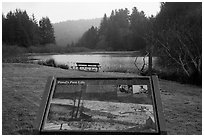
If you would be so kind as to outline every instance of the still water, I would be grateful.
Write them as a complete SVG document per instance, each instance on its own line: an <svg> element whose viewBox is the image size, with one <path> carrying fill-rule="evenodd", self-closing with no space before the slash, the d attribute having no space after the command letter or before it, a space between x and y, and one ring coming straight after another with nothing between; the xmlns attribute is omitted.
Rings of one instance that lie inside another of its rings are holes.
<svg viewBox="0 0 204 137"><path fill-rule="evenodd" d="M56 64L65 64L69 66L69 68L70 68L74 69L76 66L76 62L95 63L99 63L101 67L100 70L100 71L109 72L130 72L137 73L138 71L135 65L135 61L137 54L133 53L124 53L120 52L122 53L84 53L68 54L52 55L48 55L34 56L33 58L40 60L44 60L44 61L48 59L54 59ZM143 57L138 57L136 62L138 67L141 68L143 64ZM148 66L148 57L145 57L145 63L147 64L146 69ZM156 58L153 58L153 67L155 66Z"/></svg>

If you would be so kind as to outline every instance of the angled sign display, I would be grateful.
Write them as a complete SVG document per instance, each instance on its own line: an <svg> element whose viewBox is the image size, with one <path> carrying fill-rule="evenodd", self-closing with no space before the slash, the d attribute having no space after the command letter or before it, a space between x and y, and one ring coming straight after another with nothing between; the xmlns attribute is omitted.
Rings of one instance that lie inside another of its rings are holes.
<svg viewBox="0 0 204 137"><path fill-rule="evenodd" d="M42 134L79 134L83 133L94 134L113 134L111 133L120 134L166 134L159 89L158 84L158 80L156 76L150 77L102 77L98 78L84 77L49 77L43 96L36 125L38 130Z"/></svg>

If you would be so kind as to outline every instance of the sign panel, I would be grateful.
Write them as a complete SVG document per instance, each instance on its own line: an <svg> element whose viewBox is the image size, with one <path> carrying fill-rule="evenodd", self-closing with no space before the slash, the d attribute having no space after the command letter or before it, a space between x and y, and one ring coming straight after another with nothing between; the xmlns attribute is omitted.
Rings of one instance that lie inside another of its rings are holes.
<svg viewBox="0 0 204 137"><path fill-rule="evenodd" d="M160 134L164 131L162 110L157 110L161 108L161 102L159 94L154 91L157 86L153 86L154 83L150 77L118 78L89 78L54 78L50 80L51 86L45 91L44 95L46 100L42 101L38 123L38 128L41 133L68 133L66 134L83 132L90 133L108 133L112 132L117 133L150 134Z"/></svg>

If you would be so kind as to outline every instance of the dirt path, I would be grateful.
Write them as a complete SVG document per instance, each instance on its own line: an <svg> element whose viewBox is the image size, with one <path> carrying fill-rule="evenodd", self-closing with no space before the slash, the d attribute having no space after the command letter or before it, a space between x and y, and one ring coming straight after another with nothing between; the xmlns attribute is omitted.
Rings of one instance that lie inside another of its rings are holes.
<svg viewBox="0 0 204 137"><path fill-rule="evenodd" d="M168 134L202 134L202 88L200 87L173 82L161 80L160 82L160 86L162 90L161 95L166 122Z"/></svg>
<svg viewBox="0 0 204 137"><path fill-rule="evenodd" d="M42 95L45 85L48 76L87 76L87 75L95 77L106 76L133 76L132 74L112 73L102 73L77 71L67 70L63 70L59 68L54 68L50 67L31 64L27 64L3 63L2 66L2 134L33 134L32 130L34 129L34 123L40 103ZM201 93L203 88L190 85L184 85L174 82L160 80L160 86L162 90L161 95L164 109L164 113L166 117L166 124L168 129L168 134L202 134L202 95Z"/></svg>

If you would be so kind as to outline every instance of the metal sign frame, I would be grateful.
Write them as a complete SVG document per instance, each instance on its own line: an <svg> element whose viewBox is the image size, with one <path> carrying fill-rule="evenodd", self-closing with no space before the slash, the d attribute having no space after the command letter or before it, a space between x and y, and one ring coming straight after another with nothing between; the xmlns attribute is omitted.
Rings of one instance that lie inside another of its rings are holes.
<svg viewBox="0 0 204 137"><path fill-rule="evenodd" d="M161 100L159 87L158 78L157 76L140 76L138 77L102 77L98 78L88 77L49 77L47 81L41 102L38 115L36 122L36 129L39 133L40 134L167 134L166 129L165 122L163 114L162 104ZM110 82L111 81L121 81L126 80L133 81L137 81L137 83L142 84L143 82L148 80L152 93L152 97L155 119L158 122L154 122L157 124L158 132L147 132L149 133L141 132L118 132L110 131L112 132L96 131L97 132L90 131L92 132L86 131L43 131L43 124L47 116L49 110L50 102L55 90L57 82L58 79L63 80L106 80Z"/></svg>

